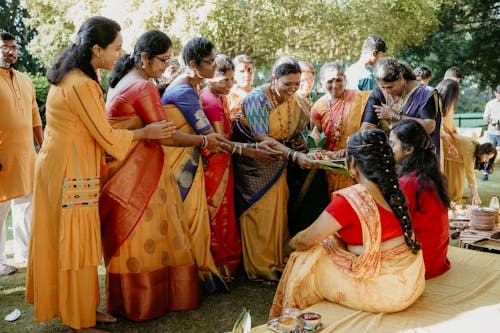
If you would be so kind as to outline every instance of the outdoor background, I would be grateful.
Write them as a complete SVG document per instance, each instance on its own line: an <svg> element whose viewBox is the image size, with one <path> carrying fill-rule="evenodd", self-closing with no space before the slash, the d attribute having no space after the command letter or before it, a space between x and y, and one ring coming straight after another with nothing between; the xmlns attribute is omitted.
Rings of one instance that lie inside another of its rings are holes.
<svg viewBox="0 0 500 333"><path fill-rule="evenodd" d="M448 67L457 66L462 70L465 79L461 83L460 103L456 115L457 127L486 127L482 117L485 103L494 97L493 89L499 83L500 61L500 2L492 0L215 0L169 0L89 0L85 1L65 0L0 0L0 27L14 34L23 52L16 68L29 74L33 79L42 116L45 111L45 101L49 86L44 75L59 52L70 44L70 39L84 20L93 15L102 15L115 19L122 27L125 52L130 53L137 38L148 29L159 29L168 34L174 42L174 52L177 56L185 42L194 37L203 36L213 41L219 52L230 56L245 53L255 59L257 70L254 85L266 82L273 62L280 56L289 55L313 63L317 69L326 61L338 61L347 66L358 60L363 40L370 34L380 35L388 45L387 56L393 56L406 61L414 67L425 65L433 71L431 85L437 85ZM121 320L116 324L99 326L113 332L228 332L244 306L251 312L254 326L265 323L276 285L251 282L241 276L231 284L231 294L218 294L203 298L200 309L191 312L169 313L156 320L140 323ZM33 307L24 303L25 269L21 273L6 277L0 275L0 333L35 332L64 332L64 327L56 320L41 324L33 322ZM492 193L498 191L500 179L499 163L489 182L477 182L484 206L488 204ZM2 319L15 308L19 308L23 314L20 319L10 324ZM12 237L9 219L7 224L9 241ZM103 283L104 272L101 267L100 278ZM104 303L104 288L100 295ZM470 202L470 192L465 191Z"/></svg>

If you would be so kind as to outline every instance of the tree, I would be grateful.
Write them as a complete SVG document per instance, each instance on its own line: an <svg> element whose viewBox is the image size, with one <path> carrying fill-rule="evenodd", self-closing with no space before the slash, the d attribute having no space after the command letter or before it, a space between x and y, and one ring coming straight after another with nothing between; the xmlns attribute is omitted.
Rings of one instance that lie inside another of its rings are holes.
<svg viewBox="0 0 500 333"><path fill-rule="evenodd" d="M500 46L500 2L493 0L448 0L442 6L438 14L441 25L438 31L432 34L420 45L407 48L401 52L401 56L416 66L426 64L433 72L433 79L431 83L435 85L442 79L446 69L452 66L458 66L470 81L478 83L481 88L494 87L500 82L500 59L497 54Z"/></svg>
<svg viewBox="0 0 500 333"><path fill-rule="evenodd" d="M0 0L0 11L2 14L0 17L0 28L14 35L18 44L19 44L21 50L19 59L16 65L17 68L23 71L27 71L32 73L36 73L42 70L35 57L28 51L27 46L36 33L36 31L32 28L25 26L24 21L28 16L28 11L20 4L20 0Z"/></svg>
<svg viewBox="0 0 500 333"><path fill-rule="evenodd" d="M68 45L69 37L86 17L100 14L116 19L123 27L124 47L129 52L133 43L141 33L150 28L161 29L174 39L174 47L196 36L203 36L212 40L221 52L231 56L241 53L246 53L255 58L259 64L268 66L280 55L288 54L313 62L320 62L333 60L348 61L356 60L359 56L361 45L368 34L381 35L388 42L390 53L395 53L405 47L420 43L439 26L436 15L440 3L447 0L383 0L370 2L359 0L196 0L189 1L175 0L153 0L149 1L129 0L104 0L82 1L54 0L50 2L43 0L26 1L27 10L36 15L36 19L30 18L30 25L37 28L39 34L31 44L32 51L40 57L46 65L52 62L55 55L63 47Z"/></svg>

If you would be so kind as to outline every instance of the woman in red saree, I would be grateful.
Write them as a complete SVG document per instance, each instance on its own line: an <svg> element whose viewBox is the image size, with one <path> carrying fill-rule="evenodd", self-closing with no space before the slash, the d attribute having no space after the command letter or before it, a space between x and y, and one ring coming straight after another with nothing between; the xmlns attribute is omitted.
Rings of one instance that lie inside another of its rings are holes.
<svg viewBox="0 0 500 333"><path fill-rule="evenodd" d="M142 140L137 143L125 159L110 163L106 183L101 192L100 202L101 233L107 274L106 279L106 307L109 312L133 320L141 321L157 317L168 311L192 310L199 306L199 286L198 271L185 225L182 201L176 187L175 179L166 161L163 145L182 146L204 145L213 151L219 149L218 134L210 134L205 137L183 133L177 130L173 133L171 138L161 141ZM111 123L117 128L131 128L142 127L144 123L166 119L158 88L148 79L160 77L169 62L172 43L164 33L151 29L139 38L132 55L126 55L117 62L110 78L110 88L107 98L107 116Z"/></svg>

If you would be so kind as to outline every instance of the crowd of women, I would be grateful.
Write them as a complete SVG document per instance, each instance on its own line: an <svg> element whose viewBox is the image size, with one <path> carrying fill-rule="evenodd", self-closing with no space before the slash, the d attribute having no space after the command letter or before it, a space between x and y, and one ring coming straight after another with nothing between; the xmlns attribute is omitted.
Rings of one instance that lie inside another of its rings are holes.
<svg viewBox="0 0 500 333"><path fill-rule="evenodd" d="M197 309L201 294L229 290L230 281L244 270L251 280L279 282L270 316L278 316L284 307L306 307L324 299L362 310L377 312L399 311L411 305L424 289L424 279L440 275L451 267L447 257L449 192L440 165L441 110L437 90L419 83L408 66L392 58L384 58L373 68L378 87L367 92L347 88L344 68L339 62L324 63L318 75L325 94L319 100L311 91L315 68L288 56L275 61L269 82L252 89L254 68L250 57L242 55L232 60L218 52L215 44L204 38L193 38L182 49L183 71L160 90L152 81L160 79L172 60L173 43L162 31L148 30L138 40L131 54L121 55L122 39L118 23L103 17L92 17L82 25L71 44L59 57L47 74L51 86L47 101L47 123L44 142L36 162L33 223L27 274L26 301L34 304L35 319L42 322L58 316L72 331L97 332L95 322L115 322L114 315L142 322L168 312ZM100 297L96 269L104 257L106 272L106 313L97 312ZM327 136L323 151L309 152L305 139L313 128ZM348 174L319 169L318 158L346 162ZM112 70L105 99L96 72L100 69ZM483 158L494 159L492 153Z"/></svg>

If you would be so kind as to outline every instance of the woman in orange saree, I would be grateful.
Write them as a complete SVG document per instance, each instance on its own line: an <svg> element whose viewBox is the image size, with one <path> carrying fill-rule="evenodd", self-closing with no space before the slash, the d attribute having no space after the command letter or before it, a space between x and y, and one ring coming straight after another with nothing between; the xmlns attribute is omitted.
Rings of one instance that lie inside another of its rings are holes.
<svg viewBox="0 0 500 333"><path fill-rule="evenodd" d="M346 80L343 66L337 62L332 62L324 64L321 68L319 75L323 88L326 93L314 104L311 110L311 126L316 126L325 133L326 139L326 143L324 148L328 151L327 155L335 159L341 159L345 157L348 136L359 130L361 122L361 117L370 92L347 89L345 90ZM354 181L349 177L333 171L326 171L326 176L328 184L328 193L353 185Z"/></svg>
<svg viewBox="0 0 500 333"><path fill-rule="evenodd" d="M189 146L199 145L205 140L199 135L188 135L175 130L170 139L157 142L142 140L135 145L126 158L111 164L107 180L100 197L100 213L103 245L106 268L107 310L112 313L136 321L148 320L162 315L167 311L193 310L199 305L199 286L197 269L190 241L184 228L184 212L181 199L175 185L175 179L167 164L164 145ZM132 55L126 55L117 62L111 76L107 104L107 116L115 128L135 128L156 120L166 120L158 89L149 79L160 77L168 64L172 50L172 43L165 34L157 30L150 30L139 38ZM214 149L214 133L210 138L210 148Z"/></svg>
<svg viewBox="0 0 500 333"><path fill-rule="evenodd" d="M310 227L296 235L290 242L290 246L297 250L291 256L278 286L270 312L271 319L280 316L285 308L294 307L302 309L325 300L362 311L387 313L400 311L410 306L422 294L425 284L424 275L425 271L421 247L413 235L411 220L403 193L399 187L394 158L385 133L378 129L354 133L348 141L346 160L351 177L355 178L357 184L333 193L331 203Z"/></svg>

